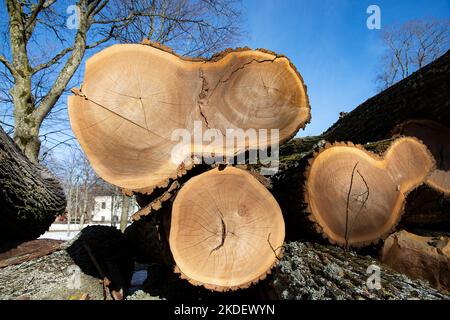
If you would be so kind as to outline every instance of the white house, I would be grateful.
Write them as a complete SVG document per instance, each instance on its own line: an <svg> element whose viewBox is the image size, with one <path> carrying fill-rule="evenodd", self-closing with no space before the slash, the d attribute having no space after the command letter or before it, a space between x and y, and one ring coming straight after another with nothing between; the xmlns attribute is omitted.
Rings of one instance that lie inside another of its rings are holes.
<svg viewBox="0 0 450 320"><path fill-rule="evenodd" d="M94 208L92 212L91 221L94 222L119 222L122 211L122 196L96 196L94 199ZM138 206L134 198L132 198L132 202L129 208L128 217L134 213L138 210Z"/></svg>

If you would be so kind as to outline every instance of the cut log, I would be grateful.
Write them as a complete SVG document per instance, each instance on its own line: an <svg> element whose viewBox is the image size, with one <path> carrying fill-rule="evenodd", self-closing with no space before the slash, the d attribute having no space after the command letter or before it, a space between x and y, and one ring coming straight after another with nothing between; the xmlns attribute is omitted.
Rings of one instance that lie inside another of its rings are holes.
<svg viewBox="0 0 450 320"><path fill-rule="evenodd" d="M178 56L169 51L151 46L135 44L113 45L87 60L84 83L80 89L76 89L68 101L69 113L72 129L95 170L103 179L124 189L126 193L137 192L149 195L156 187L167 186L170 178L176 178L191 168L192 164L182 161L192 155L208 152L229 157L248 148L264 148L289 139L310 120L310 109L305 87L302 78L287 58L262 49L252 50L247 48L225 51L209 59L192 59ZM225 148L218 142L225 138L227 130L240 129L245 130L250 129L279 129L279 137L269 135L266 141L253 137L237 143L233 147ZM213 129L218 139L210 144L188 137L187 145L182 145L178 129L185 129L184 133L194 134L207 129ZM174 150L183 151L173 158Z"/></svg>
<svg viewBox="0 0 450 320"><path fill-rule="evenodd" d="M304 171L313 150L321 146L327 141L351 141L355 143L367 143L391 138L394 127L410 119L415 118L425 119L438 122L445 126L450 128L450 51L441 57L390 88L368 100L349 113L342 117L331 127L319 136L293 139L280 147L280 171L271 179L272 185L272 192L282 208L287 226L287 238L293 240L314 236L315 232L314 225L306 222L302 214L306 209L305 205L301 200L304 182ZM439 201L434 203L431 208L425 212L416 212L414 220L434 224L431 216L424 213L432 211L440 218L447 219L441 212L448 211L445 199L440 195ZM381 144L375 143L374 151L384 149ZM423 200L413 202L422 206ZM421 200L430 197L418 195ZM408 214L407 219L413 216ZM370 144L364 146L370 148ZM416 219L420 215L421 219Z"/></svg>
<svg viewBox="0 0 450 320"><path fill-rule="evenodd" d="M381 256L381 261L395 270L399 272L407 275L413 279L422 279L427 281L440 290L450 290L450 239L444 236L438 237L424 237L413 234L403 230L388 237L384 243Z"/></svg>
<svg viewBox="0 0 450 320"><path fill-rule="evenodd" d="M46 168L38 164L31 163L15 144L11 138L0 127L0 206L1 210L0 215L0 240L31 240L37 238L46 231L58 215L63 213L66 205L65 195L59 182Z"/></svg>
<svg viewBox="0 0 450 320"><path fill-rule="evenodd" d="M397 135L413 136L421 140L429 149L433 155L436 161L436 170L432 171L426 181L427 184L433 188L449 196L450 196L450 129L443 126L436 122L428 120L409 120L393 129L393 134Z"/></svg>
<svg viewBox="0 0 450 320"><path fill-rule="evenodd" d="M279 299L311 299L315 300L334 299L351 299L358 300L362 299L379 300L433 299L446 300L450 299L449 295L440 292L423 281L410 279L404 275L394 271L368 256L362 256L335 246L296 242L288 242L285 247L283 259L278 263L273 272L273 285ZM376 286L376 270L379 266L380 287Z"/></svg>
<svg viewBox="0 0 450 320"><path fill-rule="evenodd" d="M169 240L171 251L181 277L196 285L202 285L210 290L221 291L234 290L247 287L265 278L279 258L284 238L284 221L279 206L269 191L248 172L232 167L223 169L214 169L190 179L180 190L173 204Z"/></svg>
<svg viewBox="0 0 450 320"><path fill-rule="evenodd" d="M408 193L422 183L434 166L434 159L426 147L417 139L409 137L365 145L371 152L351 143L326 144L320 151L313 154L311 150L303 153L298 152L290 157L282 154L280 171L272 180L272 190L284 213L287 221L291 222L306 235L311 235L307 231L320 234L333 243L348 247L360 247L375 243L389 234L397 224L403 212L405 200ZM293 227L289 238L296 238ZM305 215L307 215L312 224L305 223ZM376 155L384 151L384 157ZM311 144L304 143L309 149Z"/></svg>
<svg viewBox="0 0 450 320"><path fill-rule="evenodd" d="M305 198L310 214L310 219L316 223L320 232L332 242L347 247L358 247L377 242L390 233L399 221L403 211L406 195L413 189L422 184L434 166L434 160L426 147L418 140L409 137L398 139L392 143L382 159L352 144L337 143L326 147L314 157L309 168L306 173Z"/></svg>

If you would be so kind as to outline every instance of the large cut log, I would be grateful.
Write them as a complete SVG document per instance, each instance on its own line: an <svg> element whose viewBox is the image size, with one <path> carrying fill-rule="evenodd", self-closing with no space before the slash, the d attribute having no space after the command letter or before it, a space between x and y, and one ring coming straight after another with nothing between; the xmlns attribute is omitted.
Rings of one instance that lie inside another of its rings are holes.
<svg viewBox="0 0 450 320"><path fill-rule="evenodd" d="M450 51L440 58L395 85L363 103L354 110L342 117L331 127L319 136L293 139L280 147L280 167L278 173L271 179L272 191L281 206L286 222L287 239L297 239L315 234L315 226L305 222L303 218L306 207L303 201L304 171L314 150L323 146L326 142L349 141L362 144L391 138L394 128L410 119L423 119L439 122L442 126L450 127ZM428 200L430 192L423 196L418 192L414 192L414 199L419 198L412 207L420 210L424 203L428 203L426 212L415 211L415 216L420 218L411 220L435 224L432 216L446 220L445 213L448 209L446 197L430 195L432 199L439 199L430 207ZM382 145L375 143L375 149L382 150ZM437 157L438 169L441 162L443 157ZM434 214L426 215L427 211Z"/></svg>
<svg viewBox="0 0 450 320"><path fill-rule="evenodd" d="M284 238L284 221L278 204L266 188L250 174L243 170L227 166L225 169L214 169L189 180L178 193L173 205L169 241L171 251L181 276L196 285L202 285L209 289L220 291L234 290L244 288L265 278L274 264L278 261Z"/></svg>
<svg viewBox="0 0 450 320"><path fill-rule="evenodd" d="M296 238L295 231L309 231L323 235L331 242L348 247L359 247L378 242L390 233L399 221L404 209L405 200L409 192L423 183L430 171L434 169L434 159L426 147L417 139L410 137L405 137L371 144L365 146L370 152L360 146L349 143L327 144L317 152L308 151L295 153L290 157L285 155L281 156L281 165L280 172L272 178L272 191L279 202L287 221L296 225L290 228L289 238ZM310 144L306 143L307 148L311 148Z"/></svg>
<svg viewBox="0 0 450 320"><path fill-rule="evenodd" d="M66 204L65 196L59 181L42 165L31 163L15 144L11 138L0 127L0 232L0 240L29 240L37 238L47 230L56 217L64 211Z"/></svg>
<svg viewBox="0 0 450 320"><path fill-rule="evenodd" d="M418 140L409 137L395 140L391 145L382 158L352 144L337 143L327 146L312 159L310 166L306 172L305 201L308 205L309 218L314 221L319 231L332 242L349 247L363 246L376 242L389 234L399 221L404 208L406 195L412 190L423 183L434 166L434 160L426 147Z"/></svg>
<svg viewBox="0 0 450 320"><path fill-rule="evenodd" d="M290 242L285 245L284 257L275 268L273 272L273 284L279 299L312 299L316 300L329 299L371 299L381 300L390 299L400 300L411 299L450 299L449 295L441 293L423 281L410 279L404 275L393 271L369 256L362 256L335 246L296 242ZM377 277L378 270L380 282L378 286Z"/></svg>
<svg viewBox="0 0 450 320"><path fill-rule="evenodd" d="M194 59L178 56L167 50L145 45L128 44L112 46L95 55L87 61L84 82L81 88L73 90L75 94L68 99L69 113L72 129L95 170L103 179L122 188L128 193L132 191L149 194L157 187L166 187L172 178L176 178L191 168L193 162L185 163L185 158L195 154L211 153L228 157L247 149L269 147L288 140L310 120L310 109L305 87L301 76L286 57L262 49L252 50L245 48L225 51L208 59ZM221 141L225 141L227 132L240 129L268 130L267 140L253 136L224 147ZM204 142L201 135L206 129L213 129L209 133L208 142ZM279 129L279 136L270 134L271 129ZM190 139L193 134L201 134L199 138ZM189 134L186 142L182 133Z"/></svg>
<svg viewBox="0 0 450 320"><path fill-rule="evenodd" d="M140 261L148 263L158 263L171 266L176 265L175 271L194 285L200 285L215 291L225 291L246 288L264 278L281 256L281 249L284 239L284 222L280 208L270 192L249 172L233 167L219 167L190 179L179 191L172 205L170 201L164 203L162 208L135 222L126 230L125 234L128 240L135 249L135 253Z"/></svg>

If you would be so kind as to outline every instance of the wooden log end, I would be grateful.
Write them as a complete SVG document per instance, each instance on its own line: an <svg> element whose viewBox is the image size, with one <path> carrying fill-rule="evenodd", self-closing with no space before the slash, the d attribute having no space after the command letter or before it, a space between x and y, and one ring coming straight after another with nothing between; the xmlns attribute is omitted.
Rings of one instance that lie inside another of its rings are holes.
<svg viewBox="0 0 450 320"><path fill-rule="evenodd" d="M248 172L232 167L227 167L222 170L214 169L190 179L180 190L173 204L169 242L179 275L194 285L201 285L208 289L216 291L225 291L246 288L266 277L270 270L279 261L285 234L283 218L278 204L268 190Z"/></svg>
<svg viewBox="0 0 450 320"><path fill-rule="evenodd" d="M433 157L426 147L417 138L405 137L393 141L391 145L381 157L374 153L366 150L360 146L346 143L337 143L325 146L314 158L305 173L306 178L304 188L305 192L304 200L307 205L307 212L311 221L315 223L316 231L332 243L347 247L362 247L374 244L388 236L395 228L404 212L406 195L423 183L435 164Z"/></svg>

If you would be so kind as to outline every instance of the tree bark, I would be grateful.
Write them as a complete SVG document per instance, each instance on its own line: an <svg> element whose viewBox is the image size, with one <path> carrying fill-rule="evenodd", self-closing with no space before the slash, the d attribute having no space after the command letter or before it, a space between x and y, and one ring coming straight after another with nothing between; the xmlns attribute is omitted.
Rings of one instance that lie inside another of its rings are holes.
<svg viewBox="0 0 450 320"><path fill-rule="evenodd" d="M14 108L14 140L19 147L32 162L37 163L41 144L39 137L40 128L45 118L54 106L64 91L67 85L81 62L86 50L86 42L87 32L92 24L90 13L86 10L85 1L80 1L79 6L81 14L79 18L77 31L71 51L71 53L55 80L50 89L41 101L37 104L33 95L32 88L32 77L40 69L31 67L27 49L27 45L36 22L36 18L29 26L21 5L18 1L6 0L9 19L9 37L11 41L12 63L9 68L14 80L14 84L10 91L13 100ZM35 9L38 15L40 10Z"/></svg>
<svg viewBox="0 0 450 320"><path fill-rule="evenodd" d="M57 215L62 214L66 206L66 198L59 182L47 169L40 165L31 163L3 130L0 128L0 184L2 192L0 194L0 206L2 209L0 216L0 239L28 240L36 238L46 231Z"/></svg>
<svg viewBox="0 0 450 320"><path fill-rule="evenodd" d="M311 299L315 300L324 299L368 299L372 300L399 299L450 299L450 295L439 292L423 281L411 280L404 275L393 271L369 256L361 256L334 246L297 242L290 242L285 245L284 256L273 271L273 287L279 299ZM376 287L376 267L380 267L380 287ZM369 268L372 264L375 267Z"/></svg>

